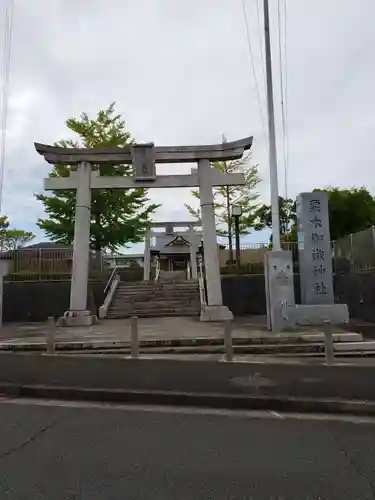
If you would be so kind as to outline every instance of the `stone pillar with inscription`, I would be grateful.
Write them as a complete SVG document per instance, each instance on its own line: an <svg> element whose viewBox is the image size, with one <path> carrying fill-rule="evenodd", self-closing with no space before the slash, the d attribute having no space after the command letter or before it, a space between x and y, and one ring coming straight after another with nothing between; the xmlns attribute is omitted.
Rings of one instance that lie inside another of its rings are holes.
<svg viewBox="0 0 375 500"><path fill-rule="evenodd" d="M311 193L301 193L297 198L296 207L297 213L298 235L301 299L302 304L311 305L334 304L332 261L332 252L330 238L328 200L328 194L325 192L313 192Z"/></svg>
<svg viewBox="0 0 375 500"><path fill-rule="evenodd" d="M270 251L265 254L265 281L268 329L276 333L291 328L295 328L295 306L292 253L289 251Z"/></svg>

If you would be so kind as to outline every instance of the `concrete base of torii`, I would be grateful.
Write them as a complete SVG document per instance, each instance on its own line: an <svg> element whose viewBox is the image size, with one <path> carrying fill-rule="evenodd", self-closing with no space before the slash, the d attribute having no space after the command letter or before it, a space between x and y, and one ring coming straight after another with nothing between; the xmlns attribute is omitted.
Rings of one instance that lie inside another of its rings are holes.
<svg viewBox="0 0 375 500"><path fill-rule="evenodd" d="M66 327L86 326L90 326L98 322L97 316L92 314L91 311L86 310L82 311L66 311L62 317L57 320L57 326Z"/></svg>
<svg viewBox="0 0 375 500"><path fill-rule="evenodd" d="M204 322L208 322L233 320L233 313L226 306L220 305L218 306L204 306L201 311L200 321Z"/></svg>

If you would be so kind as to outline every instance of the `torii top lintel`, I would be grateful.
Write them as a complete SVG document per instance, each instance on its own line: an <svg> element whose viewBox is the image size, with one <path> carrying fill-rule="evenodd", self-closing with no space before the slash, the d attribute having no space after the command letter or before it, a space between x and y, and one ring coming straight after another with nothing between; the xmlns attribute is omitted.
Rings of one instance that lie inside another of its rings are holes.
<svg viewBox="0 0 375 500"><path fill-rule="evenodd" d="M199 160L206 159L213 161L224 161L240 159L243 155L245 150L250 150L254 138L250 136L237 141L211 145L183 146L169 146L155 147L155 163L177 163L198 162ZM36 151L43 156L48 163L57 164L73 165L83 162L89 162L95 164L131 164L133 155L133 146L105 148L66 148L34 143ZM148 144L148 146L153 146L153 144Z"/></svg>

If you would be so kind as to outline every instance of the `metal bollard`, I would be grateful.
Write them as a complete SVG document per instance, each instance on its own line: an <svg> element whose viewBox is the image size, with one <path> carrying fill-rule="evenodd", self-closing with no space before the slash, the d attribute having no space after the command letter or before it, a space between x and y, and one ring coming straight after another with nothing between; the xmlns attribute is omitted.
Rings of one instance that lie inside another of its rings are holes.
<svg viewBox="0 0 375 500"><path fill-rule="evenodd" d="M47 354L51 354L50 355L55 353L55 339L56 325L54 317L48 317L48 323L47 336L46 343L47 349L46 347Z"/></svg>
<svg viewBox="0 0 375 500"><path fill-rule="evenodd" d="M224 357L225 361L233 361L233 355L232 332L232 325L231 320L227 320L224 324L224 349L225 347Z"/></svg>
<svg viewBox="0 0 375 500"><path fill-rule="evenodd" d="M130 321L131 339L131 353L130 353L132 358L139 358L139 349L138 328L138 317L134 316L132 316Z"/></svg>
<svg viewBox="0 0 375 500"><path fill-rule="evenodd" d="M334 363L334 346L332 332L331 325L329 320L325 320L324 323L325 348L325 354L326 364L329 365L333 365Z"/></svg>

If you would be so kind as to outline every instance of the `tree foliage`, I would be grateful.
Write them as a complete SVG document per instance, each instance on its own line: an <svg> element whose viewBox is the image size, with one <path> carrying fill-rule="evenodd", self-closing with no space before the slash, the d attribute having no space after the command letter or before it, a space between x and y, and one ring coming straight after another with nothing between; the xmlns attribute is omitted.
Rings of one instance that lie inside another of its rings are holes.
<svg viewBox="0 0 375 500"><path fill-rule="evenodd" d="M296 234L296 202L288 198L279 197L279 205L280 227L280 233L283 240L290 240ZM272 228L272 206L264 204L258 210L256 214L259 222L255 229L262 229L266 227Z"/></svg>
<svg viewBox="0 0 375 500"><path fill-rule="evenodd" d="M330 226L331 238L333 240L367 229L375 224L375 199L365 187L346 189L342 189L335 187L331 187L325 190L317 189L314 191L327 191L328 193Z"/></svg>
<svg viewBox="0 0 375 500"><path fill-rule="evenodd" d="M217 169L223 173L230 173L243 172L245 176L245 184L242 186L222 186L213 188L214 204L215 215L217 227L217 235L228 238L229 250L231 255L229 259L233 260L232 251L234 231L234 222L231 214L232 206L237 205L241 206L242 210L242 215L240 218L240 234L245 235L249 233L250 229L256 226L256 214L258 206L257 201L259 194L254 190L260 181L258 173L258 165L250 164L250 154L240 160L222 162L213 162L212 167ZM200 209L188 204L185 205L192 217L199 219L201 218ZM192 194L194 198L199 200L200 197L199 190L192 190Z"/></svg>
<svg viewBox="0 0 375 500"><path fill-rule="evenodd" d="M331 239L334 240L366 229L375 225L375 199L365 187L360 188L342 189L335 187L324 189L316 189L313 191L324 191L328 192L329 214ZM296 214L296 203L292 200L279 197L280 223L280 228L281 238L285 241L297 241ZM272 214L270 205L264 205L258 210L259 224L259 228L266 227L272 228Z"/></svg>
<svg viewBox="0 0 375 500"><path fill-rule="evenodd" d="M97 251L104 250L116 251L118 247L141 241L150 222L150 217L158 206L149 202L146 189L139 188L126 190L104 189L92 189L90 242L91 248ZM67 120L66 125L69 130L79 137L75 140L61 140L56 144L63 147L88 147L92 148L111 147L122 147L133 142L131 135L126 129L126 123L115 111L115 102L106 109L99 111L95 119L90 119L86 113L82 114L79 119L73 118ZM51 196L37 193L36 198L43 202L47 218L38 220L38 225L53 241L64 244L69 244L73 243L76 191L53 191ZM111 176L128 176L132 174L132 166L123 164L118 165L92 164L93 170L100 170L100 175ZM69 177L70 168L64 165L55 165L49 177Z"/></svg>
<svg viewBox="0 0 375 500"><path fill-rule="evenodd" d="M18 249L23 247L32 241L36 237L32 232L28 232L20 229L9 229L10 223L6 215L5 216L0 217L0 244L2 251L10 251Z"/></svg>

